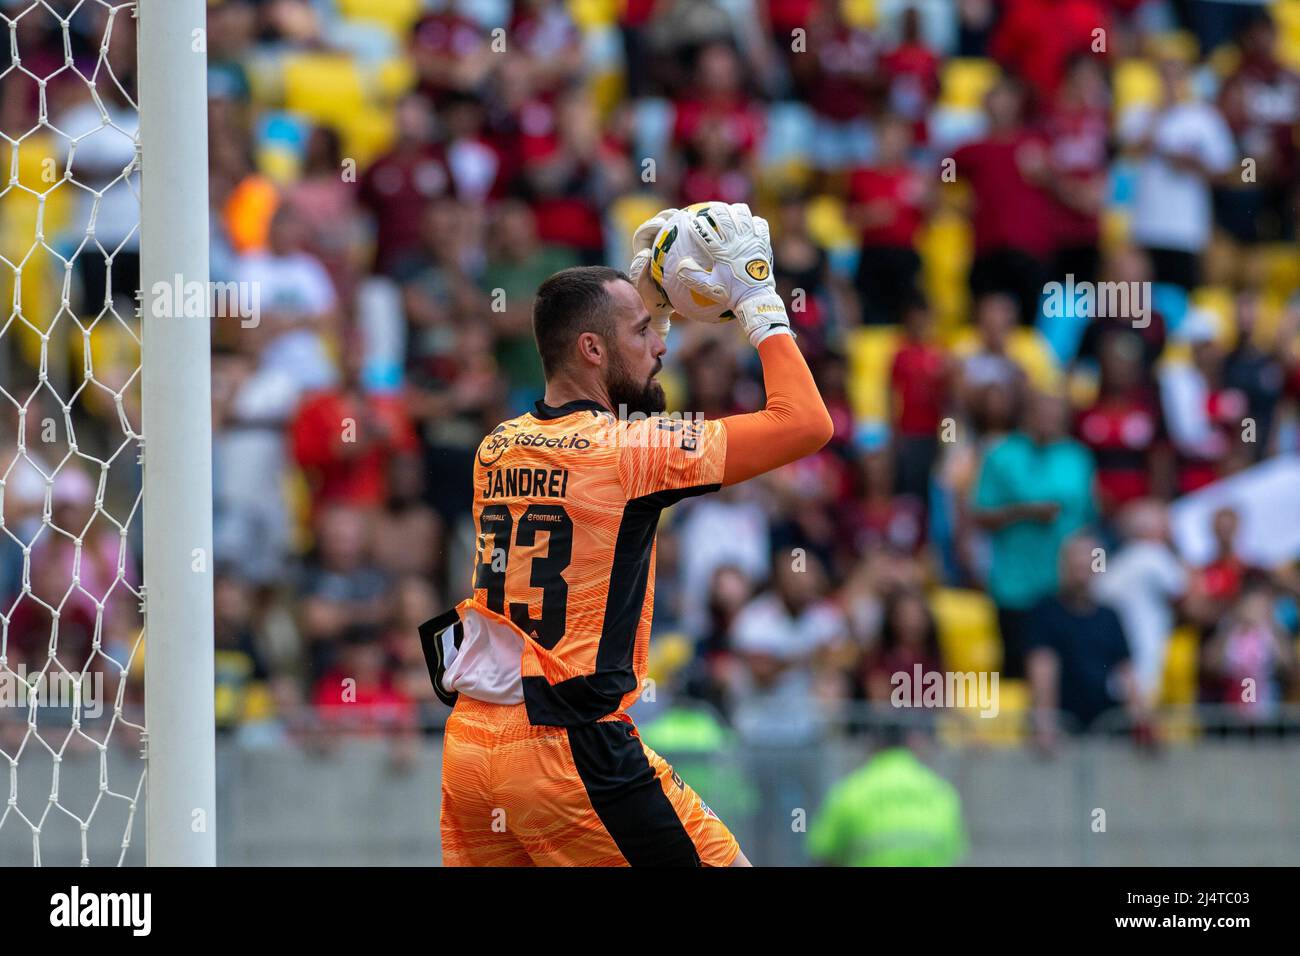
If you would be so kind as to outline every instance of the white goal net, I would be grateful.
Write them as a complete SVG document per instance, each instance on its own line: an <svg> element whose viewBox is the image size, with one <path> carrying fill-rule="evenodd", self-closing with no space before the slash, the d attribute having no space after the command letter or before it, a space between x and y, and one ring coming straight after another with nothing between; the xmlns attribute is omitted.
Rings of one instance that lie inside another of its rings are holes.
<svg viewBox="0 0 1300 956"><path fill-rule="evenodd" d="M0 866L144 863L142 811L152 755L145 727L144 665L145 641L143 423L151 414L143 399L141 298L141 151L136 3L107 0L0 0L0 140L10 162L0 198L0 292L7 314L0 325L0 788Z"/></svg>

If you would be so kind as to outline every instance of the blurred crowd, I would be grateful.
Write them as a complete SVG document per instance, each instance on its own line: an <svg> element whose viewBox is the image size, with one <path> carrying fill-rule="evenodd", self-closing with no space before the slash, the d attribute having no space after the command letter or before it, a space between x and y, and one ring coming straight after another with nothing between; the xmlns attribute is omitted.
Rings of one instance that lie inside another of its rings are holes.
<svg viewBox="0 0 1300 956"><path fill-rule="evenodd" d="M1300 404L1300 3L1193 0L447 0L211 0L208 24L212 279L257 293L214 321L213 390L218 722L247 741L323 737L313 727L413 736L446 717L429 684L416 626L469 594L474 543L469 480L475 446L496 424L529 408L544 388L529 321L533 289L569 264L627 264L631 229L658 209L711 199L748 203L771 221L777 281L837 429L824 451L770 476L675 506L661 525L652 659L658 702L699 700L746 739L793 752L822 733L824 716L891 702L897 673L999 670L1004 708L1021 701L1043 746L1119 711L1142 736L1163 704L1214 703L1264 725L1300 693L1296 656L1298 576L1242 545L1248 519L1232 502L1204 509L1205 556L1177 547L1170 527L1180 501L1296 454ZM676 325L663 372L671 407L717 417L763 405L757 357L734 329ZM108 271L78 265L63 294L83 318L134 285L134 210L102 204L96 236L114 258ZM27 130L39 105L90 128L101 114L79 74L45 88L14 72L1 79L6 130ZM99 189L113 183L129 145L132 48L119 59L122 84L96 83L122 142L68 160ZM43 78L63 62L59 22L38 9L20 25L25 68ZM89 396L72 410L81 445L106 459L121 442L114 403ZM21 624L25 595L7 624L10 658L44 659L51 619ZM96 521L85 534L81 570L118 561L118 528ZM56 481L55 508L100 478L77 460ZM74 22L73 53L94 63L99 37L90 11ZM20 551L3 554L4 608L24 592ZM1086 290L1112 283L1132 292L1127 308L1107 311ZM95 368L119 389L131 369L106 345ZM36 372L41 355L10 336L6 362ZM32 560L32 581L71 560L51 548ZM36 457L42 413L24 419ZM82 381L74 351L67 393ZM129 551L120 578L139 580ZM69 211L67 236L87 221Z"/></svg>

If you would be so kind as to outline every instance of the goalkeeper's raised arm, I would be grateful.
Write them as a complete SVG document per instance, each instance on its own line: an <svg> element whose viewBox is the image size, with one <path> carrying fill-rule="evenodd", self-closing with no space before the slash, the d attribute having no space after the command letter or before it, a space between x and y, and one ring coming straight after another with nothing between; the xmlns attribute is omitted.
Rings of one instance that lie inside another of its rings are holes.
<svg viewBox="0 0 1300 956"><path fill-rule="evenodd" d="M723 485L738 483L816 452L833 436L833 423L791 331L786 307L776 290L768 223L743 204L706 203L683 210L667 209L642 225L634 236L634 257L629 274L665 338L672 319L685 317L708 322L734 319L760 354L767 398L764 410L722 419L728 437Z"/></svg>
<svg viewBox="0 0 1300 956"><path fill-rule="evenodd" d="M815 384L810 371L787 326L785 332L768 336L758 347L767 398L765 408L756 412L726 417L722 421L727 433L727 451L723 481L724 486L741 482L814 453L829 441L833 433L833 423Z"/></svg>

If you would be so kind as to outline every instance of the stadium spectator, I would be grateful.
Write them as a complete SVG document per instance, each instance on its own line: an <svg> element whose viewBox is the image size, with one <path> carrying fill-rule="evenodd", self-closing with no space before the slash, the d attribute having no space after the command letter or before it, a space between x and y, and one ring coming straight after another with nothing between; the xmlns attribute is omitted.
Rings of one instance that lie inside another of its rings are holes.
<svg viewBox="0 0 1300 956"><path fill-rule="evenodd" d="M277 493L287 479L289 460L286 430L301 390L286 371L268 366L248 350L251 344L244 340L245 351L219 352L213 356L212 387L214 418L213 456L214 460L214 548L217 559L250 582L268 585L281 581L293 541L288 508L283 494Z"/></svg>
<svg viewBox="0 0 1300 956"><path fill-rule="evenodd" d="M837 277L824 248L809 234L807 200L800 192L790 191L781 198L773 246L775 259L774 270L778 291L791 306L793 326L800 337L805 354L812 363L824 357L829 349L839 344L848 309L844 307L846 283Z"/></svg>
<svg viewBox="0 0 1300 956"><path fill-rule="evenodd" d="M1147 715L1146 703L1135 682L1128 642L1118 615L1110 608L1096 603L1093 593L1096 557L1099 551L1097 540L1086 535L1077 535L1064 542L1060 550L1058 591L1035 605L1025 626L1027 671L1033 698L1035 739L1044 749L1053 749L1060 731L1088 732L1105 712L1122 704L1131 720L1139 727ZM1058 713L1069 717L1063 729L1059 724Z"/></svg>
<svg viewBox="0 0 1300 956"><path fill-rule="evenodd" d="M930 477L938 456L941 423L947 409L949 382L953 369L945 352L932 338L932 316L925 300L917 294L909 299L903 315L904 338L893 358L890 375L891 418L894 431L896 490L924 501L928 499Z"/></svg>
<svg viewBox="0 0 1300 956"><path fill-rule="evenodd" d="M987 587L996 606L1003 651L1002 674L1009 679L1024 676L1024 656L1029 638L1031 612L1036 604L1057 591L1057 555L1063 541L1091 523L1095 516L1093 489L1095 467L1089 451L1066 433L1067 404L1060 395L1037 393L1029 397L1021 428L989 450L981 468L973 496L973 518L990 535L991 551Z"/></svg>
<svg viewBox="0 0 1300 956"><path fill-rule="evenodd" d="M872 137L868 116L874 110L878 96L879 59L881 52L879 38L863 25L847 22L840 4L817 3L811 13L807 33L807 53L791 60L796 81L812 109L815 122L811 147L813 166L829 180L851 166L856 158L870 151Z"/></svg>
<svg viewBox="0 0 1300 956"><path fill-rule="evenodd" d="M1220 224L1238 241L1249 243L1296 239L1297 182L1300 178L1300 149L1293 132L1300 119L1300 74L1282 64L1277 55L1277 29L1267 9L1255 10L1242 26L1237 39L1242 58L1234 72L1224 81L1219 93L1219 108L1233 133L1239 152L1252 161L1253 176L1249 184L1233 182L1216 211ZM1237 196L1245 202L1231 201Z"/></svg>
<svg viewBox="0 0 1300 956"><path fill-rule="evenodd" d="M1227 705L1235 715L1257 725L1275 718L1288 682L1294 676L1296 668L1295 655L1277 622L1275 612L1275 591L1266 581L1255 581L1247 587L1204 646L1204 696L1208 702Z"/></svg>
<svg viewBox="0 0 1300 956"><path fill-rule="evenodd" d="M893 324L901 321L903 310L915 292L921 261L915 246L933 191L926 178L908 162L912 139L911 124L899 115L884 116L878 123L878 146L874 165L853 171L849 184L851 221L859 229L861 239L857 286L863 309L863 321L868 324Z"/></svg>
<svg viewBox="0 0 1300 956"><path fill-rule="evenodd" d="M752 599L737 615L731 627L731 647L741 665L731 673L728 694L733 721L750 754L753 774L759 794L756 853L763 859L790 855L789 807L811 806L817 797L817 746L824 731L818 700L825 689L829 661L848 640L847 624L838 608L828 600L825 572L815 557L806 554L798 563L787 553L774 553L772 585Z"/></svg>
<svg viewBox="0 0 1300 956"><path fill-rule="evenodd" d="M576 90L563 94L534 131L525 127L520 141L521 185L535 212L540 240L571 249L583 265L604 261L604 241L600 211L632 183L624 145L602 131L594 104L586 91Z"/></svg>
<svg viewBox="0 0 1300 956"><path fill-rule="evenodd" d="M1111 517L1128 503L1156 493L1166 494L1172 485L1172 466L1158 396L1143 363L1141 334L1127 327L1118 326L1114 331L1100 338L1100 371L1097 400L1080 414L1076 428L1077 435L1093 454L1097 467L1099 508L1104 516Z"/></svg>
<svg viewBox="0 0 1300 956"><path fill-rule="evenodd" d="M1218 340L1214 315L1202 310L1192 310L1184 319L1176 337L1190 346L1193 355L1190 363L1168 365L1160 370L1159 383L1164 418L1177 456L1177 488L1180 493L1189 493L1212 483L1223 474L1248 462L1251 453L1242 441L1248 409L1247 398L1240 390L1226 387L1224 381L1224 352Z"/></svg>
<svg viewBox="0 0 1300 956"><path fill-rule="evenodd" d="M863 659L859 676L865 699L879 705L888 703L897 686L893 675L905 673L910 681L915 667L919 666L924 674L943 670L935 621L923 592L909 587L890 592L884 603L879 640Z"/></svg>
<svg viewBox="0 0 1300 956"><path fill-rule="evenodd" d="M219 572L214 579L215 645L214 665L216 678L215 709L216 728L219 734L234 734L244 724L256 718L256 708L265 706L271 672L256 638L253 589L245 582L232 574Z"/></svg>
<svg viewBox="0 0 1300 956"><path fill-rule="evenodd" d="M1039 299L1052 249L1053 206L1048 184L1051 175L1046 144L1041 134L1026 123L1026 93L1023 85L1011 77L1003 77L993 86L984 99L989 128L982 138L962 146L953 155L957 181L968 185L973 203L974 258L969 279L972 293L979 296L989 292L1004 292L1016 298L1022 325L1033 326L1037 318ZM1016 209L1015 215L1006 215L1007 209Z"/></svg>
<svg viewBox="0 0 1300 956"><path fill-rule="evenodd" d="M928 117L940 90L939 70L941 62L940 56L923 40L921 15L916 7L909 7L903 11L900 23L900 41L880 58L880 66L886 77L886 102L891 111L911 122L914 141L923 146L928 142Z"/></svg>
<svg viewBox="0 0 1300 956"><path fill-rule="evenodd" d="M1010 353L1010 344L1016 321L1016 302L1012 296L1001 292L990 292L981 295L976 301L974 322L977 339L975 350L962 359L958 370L960 395L963 406L969 410L979 401L978 394L991 387L1008 390L1017 396L1028 386L1024 370Z"/></svg>
<svg viewBox="0 0 1300 956"><path fill-rule="evenodd" d="M1044 120L1055 213L1053 231L1056 237L1052 273L1059 282L1071 274L1076 282L1096 281L1099 265L1100 214L1104 205L1108 174L1108 151L1110 135L1109 94L1104 63L1091 54L1079 54L1069 61L1062 84Z"/></svg>
<svg viewBox="0 0 1300 956"><path fill-rule="evenodd" d="M375 233L375 271L389 276L401 260L415 251L420 243L426 206L433 200L451 194L454 184L444 153L434 142L434 115L426 98L413 92L403 97L395 108L396 135L393 146L370 165L359 181L358 200L372 215Z"/></svg>
<svg viewBox="0 0 1300 956"><path fill-rule="evenodd" d="M396 456L416 451L416 436L404 402L399 395L368 392L362 386L361 375L365 356L360 343L350 343L343 360L343 377L336 388L304 395L290 429L294 455L310 486L313 508L317 510L338 504L373 511L385 502L388 463Z"/></svg>
<svg viewBox="0 0 1300 956"><path fill-rule="evenodd" d="M312 699L319 723L313 740L326 752L336 749L347 735L362 736L385 735L391 743L390 755L396 769L409 769L415 753L416 729L416 705L395 683L385 666L384 650L375 633L366 627L347 630L341 637L337 666L321 676L314 688Z"/></svg>
<svg viewBox="0 0 1300 956"><path fill-rule="evenodd" d="M333 129L322 126L313 128L309 134L300 179L284 192L284 202L302 222L308 237L305 250L317 258L329 274L340 302L350 302L354 298L359 280L356 250L359 243L357 196L349 168L343 164L341 139Z"/></svg>
<svg viewBox="0 0 1300 956"><path fill-rule="evenodd" d="M508 380L513 404L522 404L541 390L543 381L541 365L533 339L531 319L534 293L544 279L557 271L578 264L576 255L569 249L540 241L537 234L536 217L526 203L508 200L500 203L490 227L487 244L487 262L481 278L482 292L492 298L489 313L497 340L496 356L499 367Z"/></svg>
<svg viewBox="0 0 1300 956"><path fill-rule="evenodd" d="M1159 702L1165 666L1167 644L1174 626L1176 610L1189 591L1192 580L1188 570L1171 547L1167 508L1157 500L1143 499L1129 503L1118 517L1122 543L1097 577L1095 591L1099 600L1116 611L1124 631L1132 658L1135 685L1147 708L1154 708Z"/></svg>
<svg viewBox="0 0 1300 956"><path fill-rule="evenodd" d="M1266 344L1259 341L1261 312L1264 305L1258 289L1243 288L1235 298L1237 342L1224 358L1222 375L1224 387L1245 397L1246 413L1255 428L1249 435L1249 443L1253 444L1252 460L1259 461L1269 452L1273 440L1275 419L1285 386L1288 344L1294 340L1300 313L1290 309L1283 314L1282 327L1272 335L1272 341Z"/></svg>
<svg viewBox="0 0 1300 956"><path fill-rule="evenodd" d="M1122 118L1118 136L1125 150L1138 162L1132 229L1133 238L1150 255L1156 280L1191 290L1201 282L1202 258L1211 237L1213 218L1211 186L1229 170L1237 157L1231 134L1221 115L1213 106L1189 97L1187 65L1170 56L1160 62L1161 97L1154 109L1135 108Z"/></svg>
<svg viewBox="0 0 1300 956"><path fill-rule="evenodd" d="M423 462L417 453L396 453L386 464L386 499L382 509L374 513L374 555L377 566L392 574L407 577L414 576L427 582L440 581L445 570L446 548L446 530L442 517L424 501L426 484Z"/></svg>
<svg viewBox="0 0 1300 956"><path fill-rule="evenodd" d="M1106 52L1105 38L1110 31L1108 4L1103 0L1007 0L991 41L990 54L1027 83L1039 104L1049 103L1057 91L1072 57L1082 54L1098 55Z"/></svg>
<svg viewBox="0 0 1300 956"><path fill-rule="evenodd" d="M386 623L392 612L393 583L389 575L374 566L370 560L372 531L365 512L341 505L333 505L323 510L315 524L318 537L315 555L306 563L298 583L299 623L309 670L317 679L337 664L342 643L348 635L356 636L366 629L372 631Z"/></svg>
<svg viewBox="0 0 1300 956"><path fill-rule="evenodd" d="M494 56L485 30L473 19L462 12L461 8L468 5L458 2L449 2L441 9L427 14L413 26L410 42L411 55L419 78L420 89L436 105L440 105L453 93L472 92L479 88L493 68Z"/></svg>
<svg viewBox="0 0 1300 956"><path fill-rule="evenodd" d="M319 260L304 250L308 235L304 221L289 206L282 206L271 219L266 250L244 254L236 267L241 289L255 291L258 312L240 323L260 340L260 366L285 374L301 392L328 387L336 382L337 372L329 349L340 325L339 304L331 279Z"/></svg>

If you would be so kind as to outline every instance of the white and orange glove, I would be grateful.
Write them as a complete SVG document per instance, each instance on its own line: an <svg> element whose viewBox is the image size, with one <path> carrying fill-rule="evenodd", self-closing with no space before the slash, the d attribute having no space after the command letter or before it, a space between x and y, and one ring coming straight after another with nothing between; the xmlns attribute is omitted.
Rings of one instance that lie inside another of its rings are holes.
<svg viewBox="0 0 1300 956"><path fill-rule="evenodd" d="M769 226L765 218L753 216L747 204L710 203L700 214L682 213L692 245L677 265L677 277L681 283L706 298L726 303L754 347L769 336L776 334L793 334L784 302L776 291Z"/></svg>
<svg viewBox="0 0 1300 956"><path fill-rule="evenodd" d="M634 232L632 242L633 258L628 270L628 275L651 315L651 327L666 341L675 312L672 304L652 279L650 271L653 244L658 234L678 212L676 208L662 210L639 226Z"/></svg>

